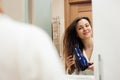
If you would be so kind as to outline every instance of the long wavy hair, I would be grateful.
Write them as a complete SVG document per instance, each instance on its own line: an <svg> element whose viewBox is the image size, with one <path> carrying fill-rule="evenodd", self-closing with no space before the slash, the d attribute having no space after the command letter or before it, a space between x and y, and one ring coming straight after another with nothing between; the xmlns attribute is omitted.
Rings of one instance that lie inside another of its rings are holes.
<svg viewBox="0 0 120 80"><path fill-rule="evenodd" d="M84 45L80 37L77 36L76 27L78 23L81 19L86 19L92 27L90 19L87 17L76 17L78 18L74 19L72 23L66 28L64 37L63 42L63 49L64 47L63 51L65 60L66 61L66 59L69 55L73 55L74 53L73 54L74 50L73 51L75 44L78 44L81 51L83 51L84 47ZM74 65L72 66L71 67L72 72L71 73L74 71L75 67ZM65 67L67 70L66 62L65 63Z"/></svg>

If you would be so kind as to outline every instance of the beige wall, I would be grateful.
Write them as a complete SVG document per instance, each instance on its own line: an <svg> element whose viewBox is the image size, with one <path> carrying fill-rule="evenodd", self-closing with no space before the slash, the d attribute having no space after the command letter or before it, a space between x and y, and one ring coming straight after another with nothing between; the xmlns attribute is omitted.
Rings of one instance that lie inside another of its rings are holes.
<svg viewBox="0 0 120 80"><path fill-rule="evenodd" d="M19 21L26 22L30 22L29 17L30 19L30 15L28 9L29 11L29 1L32 1L33 2L31 7L33 8L32 17L33 24L38 26L45 30L50 36L51 38L51 16L52 18L51 13L51 0L3 0L3 5L5 13L12 17L13 18Z"/></svg>
<svg viewBox="0 0 120 80"><path fill-rule="evenodd" d="M4 12L8 15L17 20L24 22L25 20L25 0L2 0L3 2L3 4Z"/></svg>

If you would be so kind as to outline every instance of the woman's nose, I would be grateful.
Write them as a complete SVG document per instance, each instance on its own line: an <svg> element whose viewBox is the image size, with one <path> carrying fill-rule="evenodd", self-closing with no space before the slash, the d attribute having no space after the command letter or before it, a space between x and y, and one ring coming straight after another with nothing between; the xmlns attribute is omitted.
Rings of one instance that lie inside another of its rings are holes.
<svg viewBox="0 0 120 80"><path fill-rule="evenodd" d="M87 27L82 28L85 30L83 31L87 30Z"/></svg>

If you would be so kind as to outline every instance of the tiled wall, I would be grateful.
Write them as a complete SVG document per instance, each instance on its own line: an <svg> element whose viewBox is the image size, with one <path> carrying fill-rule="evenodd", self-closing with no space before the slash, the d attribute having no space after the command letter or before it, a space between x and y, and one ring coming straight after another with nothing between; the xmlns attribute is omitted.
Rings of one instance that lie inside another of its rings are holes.
<svg viewBox="0 0 120 80"><path fill-rule="evenodd" d="M55 17L57 18L53 18L52 27L52 38L55 45L59 53L60 53L60 21L59 17Z"/></svg>
<svg viewBox="0 0 120 80"><path fill-rule="evenodd" d="M64 26L64 0L52 0L52 29L53 33L52 31L53 35L52 34L53 38L53 41L58 51L60 56L63 56L63 40Z"/></svg>

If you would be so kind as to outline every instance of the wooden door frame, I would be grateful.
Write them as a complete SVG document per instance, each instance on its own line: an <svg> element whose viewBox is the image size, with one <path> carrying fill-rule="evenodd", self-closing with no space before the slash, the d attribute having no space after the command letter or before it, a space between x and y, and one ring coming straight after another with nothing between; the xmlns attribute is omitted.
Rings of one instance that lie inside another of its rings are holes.
<svg viewBox="0 0 120 80"><path fill-rule="evenodd" d="M91 3L91 0L64 0L64 7L65 17L64 15L65 19L65 28L67 28L69 24L68 23L70 22L70 18L69 15L70 17L69 11L70 13L70 4L74 4L79 3L79 4L86 3Z"/></svg>

